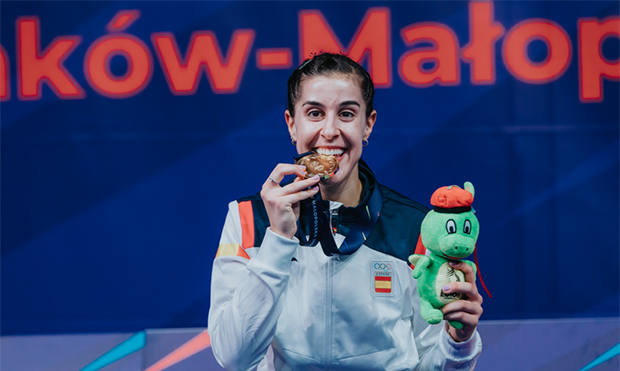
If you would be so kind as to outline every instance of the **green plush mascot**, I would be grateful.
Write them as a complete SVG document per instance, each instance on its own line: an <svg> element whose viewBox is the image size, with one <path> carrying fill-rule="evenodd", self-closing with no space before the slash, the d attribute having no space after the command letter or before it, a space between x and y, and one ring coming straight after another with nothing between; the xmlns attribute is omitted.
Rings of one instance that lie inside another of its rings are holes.
<svg viewBox="0 0 620 371"><path fill-rule="evenodd" d="M461 299L461 293L444 293L442 288L447 284L454 282L465 282L464 272L452 268L448 262L460 260L467 257L474 252L479 232L479 223L471 206L474 196L474 187L470 182L466 182L463 189L457 186L442 187L435 191L430 199L433 210L429 211L422 223L420 236L415 253L408 258L410 262L414 267L413 276L418 282L418 291L421 303L421 314L425 321L431 324L441 323L444 315L440 309L446 304ZM450 321L450 325L457 329L463 328L463 324L457 321ZM467 259L463 261L473 268L475 274L477 270L475 264Z"/></svg>

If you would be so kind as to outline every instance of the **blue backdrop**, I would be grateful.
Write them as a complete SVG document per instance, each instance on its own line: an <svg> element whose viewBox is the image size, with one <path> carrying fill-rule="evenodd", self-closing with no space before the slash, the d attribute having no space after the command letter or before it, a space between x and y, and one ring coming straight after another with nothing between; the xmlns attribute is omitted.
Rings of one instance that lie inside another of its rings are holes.
<svg viewBox="0 0 620 371"><path fill-rule="evenodd" d="M379 2L28 2L2 2L0 94L2 191L1 310L2 334L138 331L145 328L206 326L211 269L229 200L257 192L276 162L290 162L295 152L285 127L286 79L310 49L339 47L370 69L378 86L376 97L377 124L363 155L381 182L426 205L436 187L470 181L476 186L475 206L482 229L478 244L480 269L493 298L485 299L483 320L619 316L619 106L620 6L617 1ZM494 40L472 35L474 23L498 32ZM473 65L480 67L481 75L472 74Z"/></svg>

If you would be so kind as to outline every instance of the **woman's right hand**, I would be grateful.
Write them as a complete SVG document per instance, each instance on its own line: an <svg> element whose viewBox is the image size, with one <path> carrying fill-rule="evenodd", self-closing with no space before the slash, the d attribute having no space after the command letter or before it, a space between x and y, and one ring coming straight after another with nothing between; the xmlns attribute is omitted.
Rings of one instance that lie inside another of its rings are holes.
<svg viewBox="0 0 620 371"><path fill-rule="evenodd" d="M305 179L305 166L289 164L278 164L263 185L260 193L268 215L270 224L272 231L282 236L290 239L294 236L297 230L297 222L299 215L300 201L304 200L316 194L319 190L318 184L319 180L318 175L313 178ZM286 175L296 175L297 177L295 181L282 187L279 184Z"/></svg>

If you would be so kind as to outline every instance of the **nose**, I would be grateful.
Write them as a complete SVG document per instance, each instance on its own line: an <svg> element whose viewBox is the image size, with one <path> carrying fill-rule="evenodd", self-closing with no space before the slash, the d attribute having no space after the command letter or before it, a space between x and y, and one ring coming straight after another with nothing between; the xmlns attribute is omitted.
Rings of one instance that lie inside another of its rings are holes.
<svg viewBox="0 0 620 371"><path fill-rule="evenodd" d="M321 130L321 136L328 140L331 140L335 138L339 135L339 123L338 118L334 115L329 115L324 122L324 124Z"/></svg>

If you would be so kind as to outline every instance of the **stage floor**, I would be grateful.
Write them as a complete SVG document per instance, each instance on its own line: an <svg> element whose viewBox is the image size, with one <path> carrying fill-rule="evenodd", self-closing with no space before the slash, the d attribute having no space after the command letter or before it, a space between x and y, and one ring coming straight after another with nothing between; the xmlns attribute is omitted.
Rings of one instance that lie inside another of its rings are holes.
<svg viewBox="0 0 620 371"><path fill-rule="evenodd" d="M222 370L215 360L211 351L208 333L204 328L183 329L155 329L134 333L115 333L93 334L6 336L1 338L0 370L5 371L66 371L70 370L91 371L99 370L110 371L165 371ZM618 371L620 367L620 320L616 317L587 319L534 320L512 321L483 321L478 328L482 336L484 349L475 371L584 371L588 370L603 371Z"/></svg>

